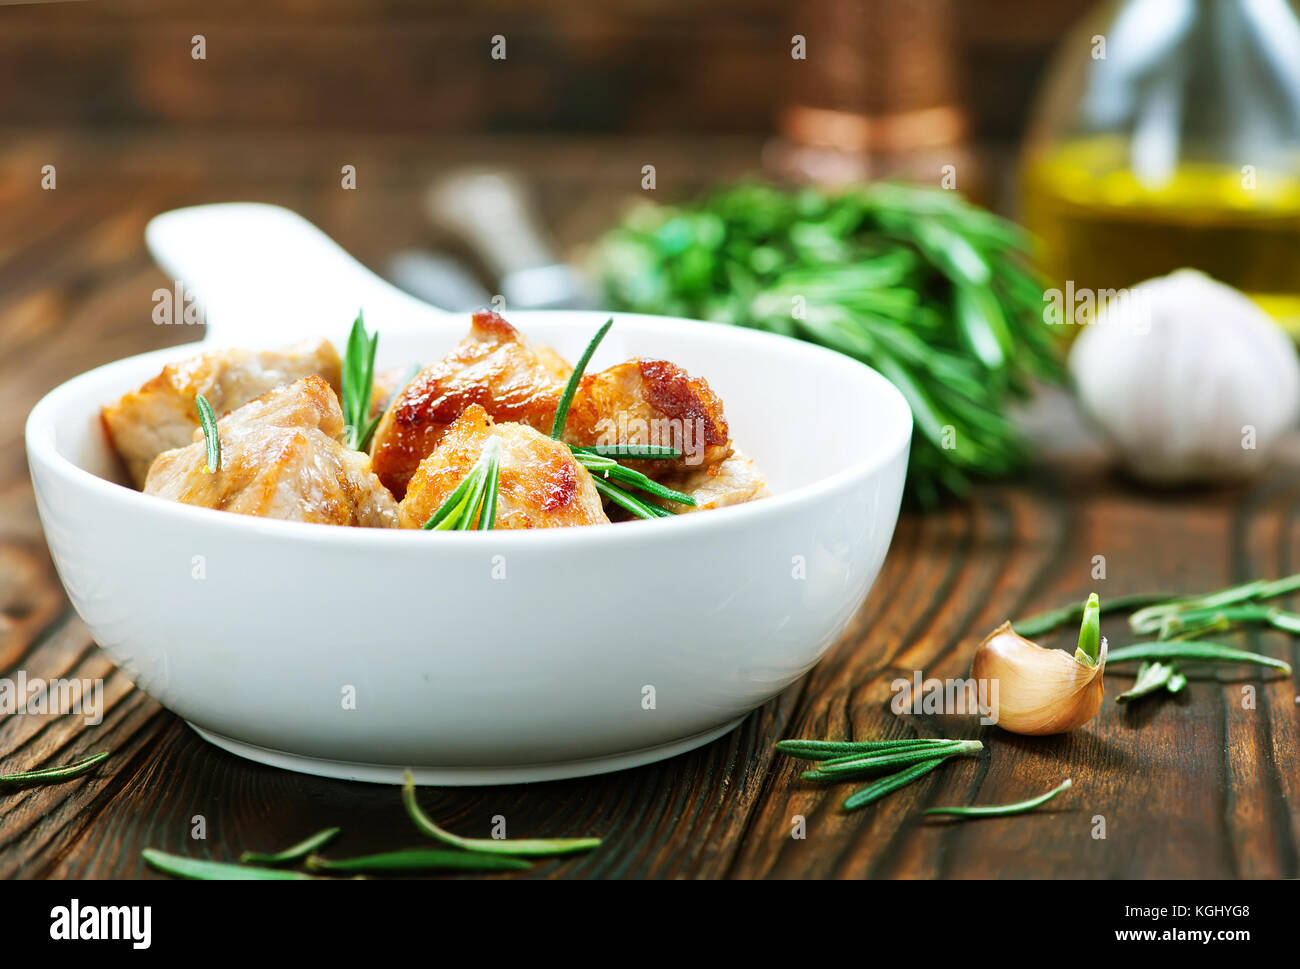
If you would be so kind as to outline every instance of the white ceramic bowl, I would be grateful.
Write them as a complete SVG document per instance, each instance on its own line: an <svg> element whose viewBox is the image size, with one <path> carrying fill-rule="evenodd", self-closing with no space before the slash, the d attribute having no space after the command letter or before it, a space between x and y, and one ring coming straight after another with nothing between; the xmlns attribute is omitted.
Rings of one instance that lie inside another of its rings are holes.
<svg viewBox="0 0 1300 969"><path fill-rule="evenodd" d="M835 643L872 584L892 538L902 489L913 422L902 396L877 373L837 353L772 335L711 324L620 314L592 365L593 370L634 355L665 357L706 378L722 398L734 438L765 472L775 496L745 505L670 519L591 528L450 533L342 528L252 518L168 502L124 487L100 422L98 408L200 347L191 345L131 357L86 373L49 392L28 417L26 441L39 511L58 573L77 612L100 644L139 686L217 745L254 760L311 773L369 781L397 781L405 767L429 784L505 783L577 776L644 764L708 743L802 675ZM606 314L523 312L506 314L519 329L574 360ZM465 316L438 330L381 332L379 367L435 359L464 335ZM342 343L345 320L321 333Z"/></svg>

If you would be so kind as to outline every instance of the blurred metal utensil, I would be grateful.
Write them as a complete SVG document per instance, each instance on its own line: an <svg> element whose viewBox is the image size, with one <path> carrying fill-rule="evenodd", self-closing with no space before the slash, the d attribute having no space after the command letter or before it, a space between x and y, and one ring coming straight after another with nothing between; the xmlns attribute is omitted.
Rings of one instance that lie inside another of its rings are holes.
<svg viewBox="0 0 1300 969"><path fill-rule="evenodd" d="M476 169L456 171L438 180L430 189L426 198L427 215L440 227L460 235L495 274L508 308L592 308L595 304L579 273L557 256L539 225L532 203L521 180L501 171Z"/></svg>
<svg viewBox="0 0 1300 969"><path fill-rule="evenodd" d="M465 312L475 310L490 303L491 296L474 275L459 261L449 256L418 249L399 250L389 261L385 273L389 281L416 297L434 305L452 311Z"/></svg>

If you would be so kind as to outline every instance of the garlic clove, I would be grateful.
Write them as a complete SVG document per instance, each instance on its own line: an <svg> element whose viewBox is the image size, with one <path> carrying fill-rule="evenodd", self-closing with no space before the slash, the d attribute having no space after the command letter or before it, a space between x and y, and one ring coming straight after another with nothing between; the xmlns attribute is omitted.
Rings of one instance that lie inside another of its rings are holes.
<svg viewBox="0 0 1300 969"><path fill-rule="evenodd" d="M1047 735L1070 731L1092 720L1101 708L1104 693L1103 678L1107 647L1105 637L1101 638L1098 662L1091 667L1062 650L1044 648L1014 632L1009 621L1005 622L982 641L974 656L971 676L977 683L989 682L990 695L997 696L996 724L1010 732L1027 735Z"/></svg>

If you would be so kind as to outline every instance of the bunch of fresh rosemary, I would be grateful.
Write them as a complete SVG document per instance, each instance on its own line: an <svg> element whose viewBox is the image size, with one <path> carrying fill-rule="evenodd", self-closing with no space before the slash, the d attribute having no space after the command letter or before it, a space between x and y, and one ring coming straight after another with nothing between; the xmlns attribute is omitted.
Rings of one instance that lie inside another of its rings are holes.
<svg viewBox="0 0 1300 969"><path fill-rule="evenodd" d="M1013 399L1027 394L1033 379L1059 380L1061 373L1056 342L1043 320L1044 284L1028 266L1026 237L1013 225L947 191L875 183L833 195L812 189L790 191L759 183L741 183L688 205L639 207L597 244L593 258L609 303L616 308L713 320L763 329L812 341L853 356L882 372L907 398L916 422L908 485L911 497L932 504L944 492L965 492L973 476L1002 475L1020 466L1026 450L1007 412Z"/></svg>

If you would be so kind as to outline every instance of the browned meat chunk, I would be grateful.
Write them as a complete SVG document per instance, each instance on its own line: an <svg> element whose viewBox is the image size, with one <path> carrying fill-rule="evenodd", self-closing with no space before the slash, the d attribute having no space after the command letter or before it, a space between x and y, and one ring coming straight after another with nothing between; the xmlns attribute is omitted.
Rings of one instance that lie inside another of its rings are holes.
<svg viewBox="0 0 1300 969"><path fill-rule="evenodd" d="M619 461L657 478L670 472L696 471L714 466L725 459L730 452L729 430L721 402L704 379L692 377L679 367L667 361L635 359L582 378L566 421L565 441L575 444L642 444L672 446L684 452L677 460Z"/></svg>
<svg viewBox="0 0 1300 969"><path fill-rule="evenodd" d="M142 488L151 463L162 451L187 445L199 424L194 397L202 393L218 416L235 409L276 387L310 375L319 375L337 391L340 385L340 358L332 344L323 340L302 343L282 350L256 352L236 349L209 352L165 367L159 375L102 410L103 422L135 485Z"/></svg>
<svg viewBox="0 0 1300 969"><path fill-rule="evenodd" d="M397 504L372 472L368 455L347 449L339 442L345 426L339 401L329 383L317 376L309 376L289 385L278 387L220 419L217 424L222 460L217 472L206 471L206 449L202 430L193 432L194 443L159 454L148 472L144 493L188 504L254 516L317 523L371 527L397 527Z"/></svg>
<svg viewBox="0 0 1300 969"><path fill-rule="evenodd" d="M481 406L473 404L442 435L436 449L419 464L400 505L400 524L406 528L419 528L438 510L476 464L488 440L494 436L500 440L500 463L497 510L494 528L514 529L605 524L609 522L588 471L575 461L569 448L526 425L512 422L496 424Z"/></svg>
<svg viewBox="0 0 1300 969"><path fill-rule="evenodd" d="M422 371L402 389L385 413L375 433L372 449L375 471L394 494L402 497L418 465L436 446L445 432L472 405L479 405L493 421L518 422L548 433L571 369L565 361L548 348L531 344L512 326L496 313L484 311L474 314L469 334L450 354Z"/></svg>

